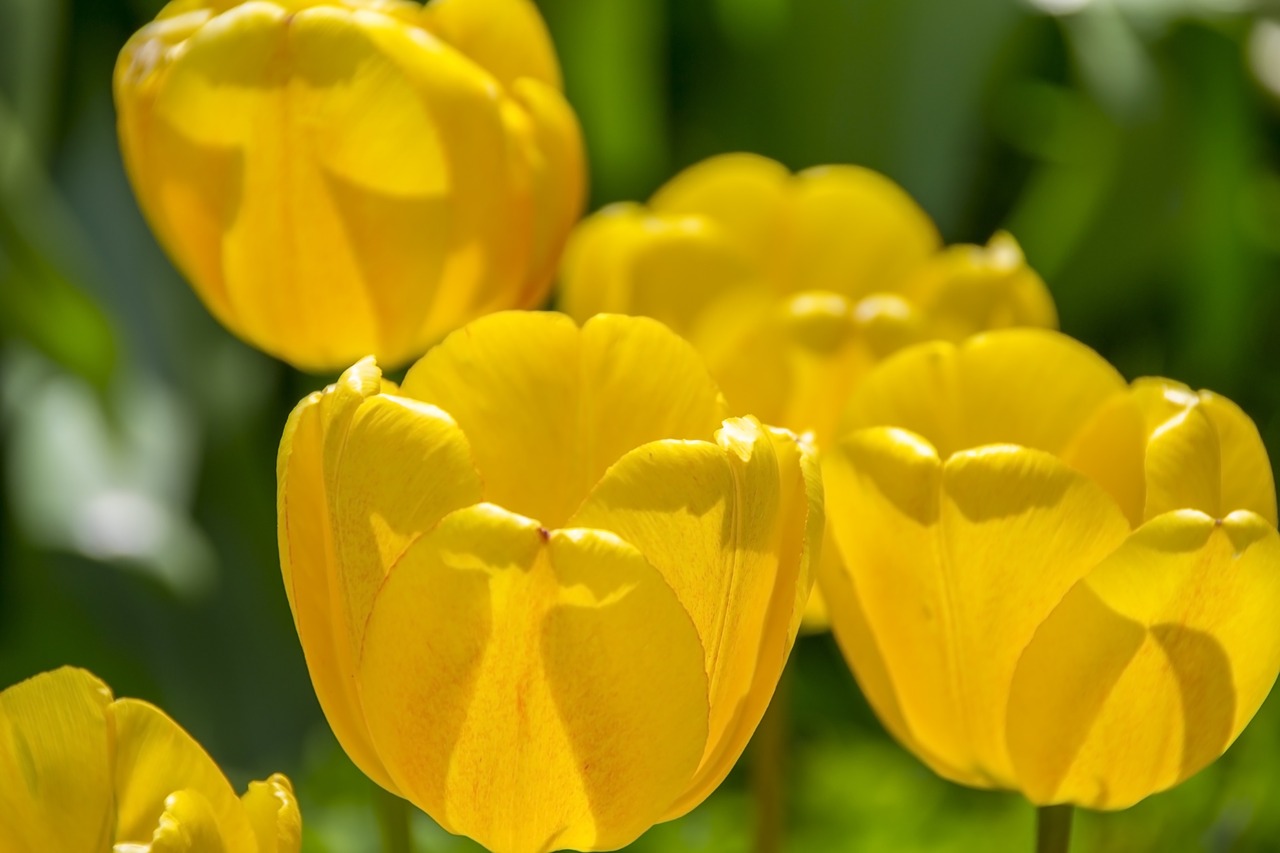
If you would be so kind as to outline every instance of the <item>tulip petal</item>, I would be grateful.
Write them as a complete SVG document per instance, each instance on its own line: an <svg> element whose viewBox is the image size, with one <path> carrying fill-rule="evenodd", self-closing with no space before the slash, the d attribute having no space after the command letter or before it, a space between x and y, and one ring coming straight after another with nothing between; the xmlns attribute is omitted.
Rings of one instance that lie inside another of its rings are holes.
<svg viewBox="0 0 1280 853"><path fill-rule="evenodd" d="M586 199L585 156L581 131L576 115L558 90L537 80L523 79L515 85L512 94L529 115L530 129L527 134L529 169L532 176L533 210L530 225L532 232L532 253L529 263L531 269L523 296L515 303L515 307L536 308L543 302L554 276L567 236L582 214Z"/></svg>
<svg viewBox="0 0 1280 853"><path fill-rule="evenodd" d="M345 373L337 384L301 404L287 425L279 456L279 503L281 562L299 634L315 689L336 736L361 769L381 784L392 786L368 740L356 690L356 663L369 611L388 570L409 544L454 509L479 501L482 487L473 465L466 440L448 414L417 401L378 393L383 387L376 365L365 360Z"/></svg>
<svg viewBox="0 0 1280 853"><path fill-rule="evenodd" d="M493 850L535 853L557 849L614 849L631 841L652 823L686 785L697 764L706 740L706 680L697 633L673 592L637 550L609 533L584 530L548 531L534 522L488 504L457 511L412 545L390 575L371 615L361 668L361 684L371 732L400 790L449 830L466 834Z"/></svg>
<svg viewBox="0 0 1280 853"><path fill-rule="evenodd" d="M1150 519L1177 509L1196 509L1216 517L1222 515L1221 487L1222 481L1220 462L1221 450L1217 433L1211 420L1197 404L1195 395L1191 395L1190 405L1156 427L1147 442L1145 461L1146 488L1144 518Z"/></svg>
<svg viewBox="0 0 1280 853"><path fill-rule="evenodd" d="M838 583L824 575L822 588L835 605L847 600L857 605L833 609L833 627L845 655L887 726L940 775L976 787L1009 787L1015 781L1004 742L1006 696L1019 653L1040 623L1072 585L1124 539L1130 529L1118 506L1097 486L1045 452L1009 446L989 446L957 453L944 463L922 437L899 429L875 428L851 434L830 452L824 464L829 512L848 576Z"/></svg>
<svg viewBox="0 0 1280 853"><path fill-rule="evenodd" d="M547 528L561 526L613 462L631 449L656 439L709 437L720 424L724 407L714 384L692 346L650 319L606 315L591 319L580 329L563 314L513 312L485 317L450 336L411 369L402 388L405 395L440 407L454 418L466 436L485 486L485 499L540 521Z"/></svg>
<svg viewBox="0 0 1280 853"><path fill-rule="evenodd" d="M330 511L330 475L326 468L326 447L341 446L328 435L343 436L352 416L364 399L380 392L380 372L370 359L348 370L335 385L322 394L312 394L293 411L284 430L277 463L277 502L278 536L282 574L313 687L334 734L351 759L366 775L388 790L396 790L370 742L353 681L356 665L353 653L355 646L345 630L346 610Z"/></svg>
<svg viewBox="0 0 1280 853"><path fill-rule="evenodd" d="M551 37L537 8L530 0L432 0L422 11L422 21L427 28L474 61L510 90L521 78L531 78L557 90L561 88L561 72Z"/></svg>
<svg viewBox="0 0 1280 853"><path fill-rule="evenodd" d="M1200 391L1199 406L1208 415L1217 433L1221 452L1221 507L1228 512L1243 509L1256 513L1273 526L1277 524L1276 486L1266 448L1255 424L1236 404L1226 398L1208 391Z"/></svg>
<svg viewBox="0 0 1280 853"><path fill-rule="evenodd" d="M1146 486L1145 456L1149 432L1144 415L1133 394L1126 391L1114 395L1099 407L1080 428L1061 453L1063 461L1101 485L1119 505L1133 528L1141 525L1145 518Z"/></svg>
<svg viewBox="0 0 1280 853"><path fill-rule="evenodd" d="M943 342L916 345L888 359L861 383L848 403L842 427L844 432L875 426L895 426L922 435L944 458L957 451L989 444L1009 443L1054 453L1062 452L1109 398L1128 389L1123 379L1106 361L1084 345L1056 332L1036 329L1013 329L978 335L958 346Z"/></svg>
<svg viewBox="0 0 1280 853"><path fill-rule="evenodd" d="M345 632L356 660L364 628L375 597L389 570L412 541L435 526L449 512L481 501L482 485L473 465L468 443L456 424L445 412L416 400L382 394L366 399L355 411L345 432L332 429L326 437L326 457L334 460L327 466L329 507L333 525L337 576L345 611Z"/></svg>
<svg viewBox="0 0 1280 853"><path fill-rule="evenodd" d="M141 849L147 853L223 853L228 850L213 810L208 801L198 790L181 790L168 795L163 802L163 810L158 817L156 827L148 845L135 844L127 842L116 845L116 853ZM231 851L248 850L252 849L232 845Z"/></svg>
<svg viewBox="0 0 1280 853"><path fill-rule="evenodd" d="M709 322L705 312L722 297L740 295L742 291L766 291L749 259L723 228L703 217L653 214L636 205L618 204L593 215L575 231L562 266L562 308L581 323L597 313L622 313L653 317L704 349L701 332L718 330L719 322Z"/></svg>
<svg viewBox="0 0 1280 853"><path fill-rule="evenodd" d="M1021 248L1011 235L1002 231L994 236L988 246L960 245L948 247L934 256L911 277L905 289L912 303L930 318L930 337L957 342L979 332L1012 327L1034 327L1057 328L1057 313L1051 296L1041 277L1026 264Z"/></svg>
<svg viewBox="0 0 1280 853"><path fill-rule="evenodd" d="M68 850L100 850L109 843L111 798L110 739L105 709L112 697L106 686L84 670L65 668L39 675L0 692L0 849L8 851Z"/></svg>
<svg viewBox="0 0 1280 853"><path fill-rule="evenodd" d="M512 305L527 273L528 175L511 154L501 100L493 97L492 80L465 57L419 28L361 3L358 9L325 4L290 10L272 3L247 3L227 10L187 33L172 18L139 32L122 53L115 80L124 152L140 201L162 241L217 316L250 342L305 368L332 368L375 350L386 361L399 363L504 291Z"/></svg>
<svg viewBox="0 0 1280 853"><path fill-rule="evenodd" d="M684 170L658 190L650 201L650 208L657 214L701 217L721 225L734 235L739 246L753 257L761 270L769 274L780 272L776 247L780 235L788 233L785 222L789 192L793 178L784 166L765 157L747 153L732 153L709 158Z"/></svg>
<svg viewBox="0 0 1280 853"><path fill-rule="evenodd" d="M908 193L891 180L871 170L855 166L826 166L800 172L795 178L791 256L794 271L790 289L797 291L829 291L843 294L855 301L874 292L897 292L922 263L937 251L941 239L934 224Z"/></svg>
<svg viewBox="0 0 1280 853"><path fill-rule="evenodd" d="M1124 808L1149 795L1175 785L1217 758L1236 738L1268 694L1280 665L1280 637L1273 627L1280 602L1280 536L1262 517L1241 510L1220 521L1187 509L1160 516L1133 533L1123 546L1078 583L1040 627L1018 664L1009 703L1008 743L1022 788L1034 803L1070 802L1094 808Z"/></svg>
<svg viewBox="0 0 1280 853"><path fill-rule="evenodd" d="M763 714L793 643L812 583L811 568L822 530L821 485L809 449L801 447L790 433L764 429L753 419L732 419L717 433L717 443L664 441L638 447L611 468L570 523L610 531L637 547L670 584L692 617L705 650L710 692L710 736L698 779L667 817L677 816L700 802L727 774Z"/></svg>
<svg viewBox="0 0 1280 853"><path fill-rule="evenodd" d="M274 774L268 780L251 782L241 801L255 833L258 853L300 853L302 824L300 812L289 780L281 774Z"/></svg>
<svg viewBox="0 0 1280 853"><path fill-rule="evenodd" d="M1143 378L1133 384L1132 395L1137 406L1143 411L1151 436L1146 457L1147 500L1146 515L1148 519L1177 508L1198 508L1213 517L1222 517L1236 509L1248 509L1275 524L1276 514L1275 485L1267 453L1256 427L1244 412L1227 398L1205 391L1197 393L1184 384L1161 378Z"/></svg>
<svg viewBox="0 0 1280 853"><path fill-rule="evenodd" d="M932 222L904 190L882 175L854 165L821 167L791 176L781 164L752 154L732 154L711 158L684 171L655 194L650 205L658 213L703 215L733 231L742 247L754 255L763 274L784 292L831 291L856 299L876 291L892 291L939 247L940 238Z"/></svg>
<svg viewBox="0 0 1280 853"><path fill-rule="evenodd" d="M112 703L107 712L113 722L116 755L115 774L116 842L144 843L150 841L158 825L163 827L162 814L171 807L167 799L175 791L197 792L204 805L196 812L207 811L214 831L231 850L252 850L255 842L252 829L237 797L220 769L197 742L163 712L146 702L124 699ZM203 837L205 818L197 815L194 834ZM171 849L204 850L198 846Z"/></svg>

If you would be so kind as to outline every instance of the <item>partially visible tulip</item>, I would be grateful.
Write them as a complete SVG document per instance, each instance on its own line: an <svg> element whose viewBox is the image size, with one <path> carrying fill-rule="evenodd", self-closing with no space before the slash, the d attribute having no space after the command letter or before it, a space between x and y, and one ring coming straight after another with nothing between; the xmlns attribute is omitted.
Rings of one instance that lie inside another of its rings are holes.
<svg viewBox="0 0 1280 853"><path fill-rule="evenodd" d="M478 320L450 336L411 369L402 389L382 379L371 359L355 365L333 386L302 401L286 427L279 455L279 533L284 579L313 684L336 735L356 764L383 787L410 800L451 832L468 835L498 853L616 849L653 824L682 815L703 800L728 773L763 714L793 643L811 583L810 563L822 528L821 487L811 450L790 433L727 414L723 399L691 346L653 320L602 315L579 327L560 314L510 312Z"/></svg>
<svg viewBox="0 0 1280 853"><path fill-rule="evenodd" d="M1027 266L1014 238L998 233L987 247L960 245L942 249L936 228L922 209L894 182L866 168L833 165L792 174L777 162L746 153L714 157L687 170L657 192L648 205L617 204L583 221L571 238L561 271L561 307L580 321L598 312L637 314L658 318L692 342L702 353L732 408L801 433L812 433L820 450L834 439L841 410L863 376L882 359L905 346L930 339L958 341L975 332L1013 326L1056 326L1056 310L1041 278ZM826 627L821 596L815 593L806 623L811 628ZM835 559L835 548L825 548L826 560Z"/></svg>
<svg viewBox="0 0 1280 853"><path fill-rule="evenodd" d="M0 851L111 851L125 853L296 853L300 850L301 820L289 781L281 774L251 785L238 799L221 771L197 743L163 712L148 703L130 699L115 700L105 684L84 670L65 668L34 677L0 692Z"/></svg>
<svg viewBox="0 0 1280 853"><path fill-rule="evenodd" d="M1221 756L1252 718L1280 673L1280 551L1272 470L1258 432L1246 415L1227 399L1160 378L1127 384L1113 368L1085 346L1050 331L1013 330L911 348L884 362L863 381L850 403L843 436L824 459L830 517L844 566L820 577L838 640L872 706L891 733L938 774L965 785L1018 790L1038 806L1064 803L1117 810L1179 783Z"/></svg>
<svg viewBox="0 0 1280 853"><path fill-rule="evenodd" d="M438 0L426 6L402 0L174 0L121 51L114 78L122 152L138 201L161 242L214 316L244 340L303 369L340 368L371 352L388 363L404 363L452 329L489 311L538 305L546 295L565 237L582 210L585 161L577 121L562 95L559 66L544 24L530 0Z"/></svg>

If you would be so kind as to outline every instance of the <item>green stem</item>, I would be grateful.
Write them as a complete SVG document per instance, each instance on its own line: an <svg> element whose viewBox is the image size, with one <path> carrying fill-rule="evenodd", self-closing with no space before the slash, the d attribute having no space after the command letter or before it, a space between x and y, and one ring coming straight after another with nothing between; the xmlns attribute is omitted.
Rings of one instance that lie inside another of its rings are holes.
<svg viewBox="0 0 1280 853"><path fill-rule="evenodd" d="M1067 804L1041 807L1037 810L1037 853L1065 853L1069 852L1073 815L1073 806Z"/></svg>
<svg viewBox="0 0 1280 853"><path fill-rule="evenodd" d="M756 812L756 853L781 853L784 844L785 818L786 766L790 735L790 680L785 669L768 708L754 736L752 743L751 782Z"/></svg>
<svg viewBox="0 0 1280 853"><path fill-rule="evenodd" d="M409 804L404 800L375 785L373 792L374 807L379 827L384 853L412 853L412 845L410 819L411 812Z"/></svg>

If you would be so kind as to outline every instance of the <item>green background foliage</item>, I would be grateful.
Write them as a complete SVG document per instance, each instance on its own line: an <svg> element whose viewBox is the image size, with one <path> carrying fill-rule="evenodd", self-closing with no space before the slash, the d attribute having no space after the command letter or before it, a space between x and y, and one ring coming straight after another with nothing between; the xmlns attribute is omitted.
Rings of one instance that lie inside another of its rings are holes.
<svg viewBox="0 0 1280 853"><path fill-rule="evenodd" d="M543 0L592 154L592 205L646 196L676 170L722 150L756 150L798 168L837 161L867 164L900 181L934 215L948 241L984 242L997 227L1014 232L1058 299L1064 330L1097 348L1130 377L1161 373L1232 396L1257 420L1274 457L1280 456L1280 28L1266 4L1237 0L1040 0L1042 8L1012 0ZM0 480L0 686L67 662L92 668L120 693L155 700L203 742L238 784L281 769L300 789L310 851L376 850L371 787L334 744L311 691L279 578L274 527L274 455L290 407L332 377L301 376L236 342L209 318L156 246L131 199L115 141L109 79L117 49L160 6L156 0L0 0ZM888 738L872 716L828 635L800 639L784 687L790 713L783 781L788 851L974 851L1030 849L1032 809L1014 795L968 791L939 781ZM1273 698L1226 757L1185 785L1122 813L1078 818L1078 851L1267 850L1280 848L1280 700ZM686 819L656 828L634 845L644 851L749 851L755 823L750 767L756 748L714 796ZM415 826L421 851L475 850L420 817Z"/></svg>

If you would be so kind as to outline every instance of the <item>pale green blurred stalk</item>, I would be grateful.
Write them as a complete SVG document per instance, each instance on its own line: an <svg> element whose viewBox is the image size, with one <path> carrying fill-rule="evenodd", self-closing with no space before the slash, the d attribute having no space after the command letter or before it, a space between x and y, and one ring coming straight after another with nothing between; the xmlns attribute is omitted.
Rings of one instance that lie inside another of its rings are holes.
<svg viewBox="0 0 1280 853"><path fill-rule="evenodd" d="M1074 810L1070 804L1040 807L1037 812L1037 838L1036 849L1037 853L1067 853L1070 847L1070 840Z"/></svg>
<svg viewBox="0 0 1280 853"><path fill-rule="evenodd" d="M407 801L388 792L374 784L372 794L384 853L413 853L411 828L411 809Z"/></svg>

